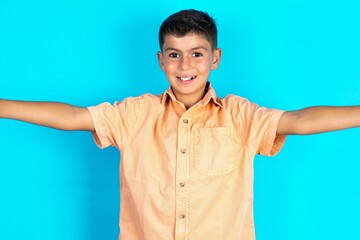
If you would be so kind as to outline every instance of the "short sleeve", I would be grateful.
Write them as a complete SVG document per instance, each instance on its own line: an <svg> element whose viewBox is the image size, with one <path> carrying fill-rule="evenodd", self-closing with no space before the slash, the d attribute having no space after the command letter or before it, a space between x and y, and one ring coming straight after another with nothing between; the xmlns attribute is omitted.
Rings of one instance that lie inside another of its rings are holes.
<svg viewBox="0 0 360 240"><path fill-rule="evenodd" d="M233 109L235 109L234 114L244 142L254 153L268 156L272 156L277 154L281 149L285 141L286 136L279 136L276 134L278 125L280 118L284 111L270 108L260 107L256 104L251 102L246 99L240 97L233 100Z"/></svg>
<svg viewBox="0 0 360 240"><path fill-rule="evenodd" d="M140 110L140 102L139 98L128 98L121 102L117 102L112 105L109 103L102 103L96 106L88 107L91 116L94 124L95 130L92 134L95 142L99 148L104 148L110 146L114 146L120 149L127 143L132 136L134 129L136 126L137 120Z"/></svg>
<svg viewBox="0 0 360 240"><path fill-rule="evenodd" d="M253 129L254 132L250 135L254 138L254 142L258 142L257 153L262 155L269 156L273 156L279 153L285 141L286 136L282 135L276 135L278 125L280 118L284 111L272 109L261 109L261 108L257 111L261 112L255 121L257 121L257 123L253 125L257 126Z"/></svg>

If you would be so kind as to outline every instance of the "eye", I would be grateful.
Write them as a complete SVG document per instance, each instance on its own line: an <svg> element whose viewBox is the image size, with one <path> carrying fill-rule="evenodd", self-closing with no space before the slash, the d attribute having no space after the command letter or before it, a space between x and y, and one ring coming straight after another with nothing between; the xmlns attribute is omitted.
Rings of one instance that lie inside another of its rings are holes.
<svg viewBox="0 0 360 240"><path fill-rule="evenodd" d="M203 56L203 54L199 52L196 52L192 53L192 56L195 57L199 57Z"/></svg>
<svg viewBox="0 0 360 240"><path fill-rule="evenodd" d="M172 58L178 58L180 55L177 53L173 52L169 54L169 57Z"/></svg>

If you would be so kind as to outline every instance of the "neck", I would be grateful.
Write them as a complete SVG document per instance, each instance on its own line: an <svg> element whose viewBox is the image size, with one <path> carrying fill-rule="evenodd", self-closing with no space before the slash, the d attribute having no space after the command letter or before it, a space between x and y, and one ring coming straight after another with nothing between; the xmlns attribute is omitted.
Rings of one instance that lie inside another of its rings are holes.
<svg viewBox="0 0 360 240"><path fill-rule="evenodd" d="M210 85L208 81L202 93L191 94L185 95L187 94L178 94L172 87L172 91L177 101L183 103L186 109L186 110L190 108L202 99L203 99L207 92L208 92L209 86Z"/></svg>
<svg viewBox="0 0 360 240"><path fill-rule="evenodd" d="M197 103L197 102L201 100L203 98L200 98L195 100L185 99L187 100L183 99L178 99L178 101L182 102L184 105L186 109L187 110Z"/></svg>
<svg viewBox="0 0 360 240"><path fill-rule="evenodd" d="M197 103L198 102L203 99L206 94L208 90L208 87L206 87L201 95L195 96L191 95L187 96L182 95L178 96L175 92L174 94L176 98L179 102L183 103L186 109L187 110Z"/></svg>

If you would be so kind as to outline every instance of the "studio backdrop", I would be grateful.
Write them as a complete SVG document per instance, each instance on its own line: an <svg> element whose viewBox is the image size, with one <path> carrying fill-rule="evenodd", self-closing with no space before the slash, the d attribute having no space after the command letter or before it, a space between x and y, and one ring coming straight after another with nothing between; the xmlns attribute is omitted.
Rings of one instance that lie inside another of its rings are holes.
<svg viewBox="0 0 360 240"><path fill-rule="evenodd" d="M148 93L159 94L168 88L168 83L157 62L156 53L159 49L157 38L159 26L167 16L179 10L193 8L206 11L216 19L219 32L219 45L224 53L219 69L213 72L209 79L220 97L230 94L240 95L262 106L287 110L297 109L313 105L360 105L360 2L355 0L265 0L243 1L188 0L131 0L121 1L99 0L48 1L42 0L0 0L0 98L41 101L59 101L81 106L90 106L105 102L120 101L126 97ZM65 132L14 121L0 119L0 240L104 240L117 239L119 210L119 152L113 148L99 150L95 145L89 132ZM360 163L359 150L360 128L345 131L301 137L289 136L280 154L272 158L256 157L254 164L255 172L254 205L257 240L281 240L360 239L359 225L360 205Z"/></svg>

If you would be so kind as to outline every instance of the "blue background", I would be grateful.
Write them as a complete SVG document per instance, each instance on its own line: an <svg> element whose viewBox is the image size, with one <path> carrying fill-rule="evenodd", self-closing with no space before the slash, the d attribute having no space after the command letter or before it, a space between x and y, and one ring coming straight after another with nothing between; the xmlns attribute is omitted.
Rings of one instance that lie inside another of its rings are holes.
<svg viewBox="0 0 360 240"><path fill-rule="evenodd" d="M212 73L211 80L220 97L230 93L241 95L261 105L287 110L291 110L313 105L360 105L360 3L355 0L304 0L204 1L183 0L91 1L0 0L0 97L11 99L60 101L82 106L90 106L106 101L112 102L147 92L160 93L168 87L165 77L160 70L156 59L158 27L168 15L181 9L195 8L207 11L217 19L219 34L219 46L224 50L220 68ZM118 177L119 152L115 149L98 150L88 132L65 132L2 119L0 125L0 240L32 239L37 240L118 239L119 187ZM344 131L301 137L289 136L282 152L274 158L257 157L255 161L255 219L257 240L359 239L360 189L359 128Z"/></svg>

